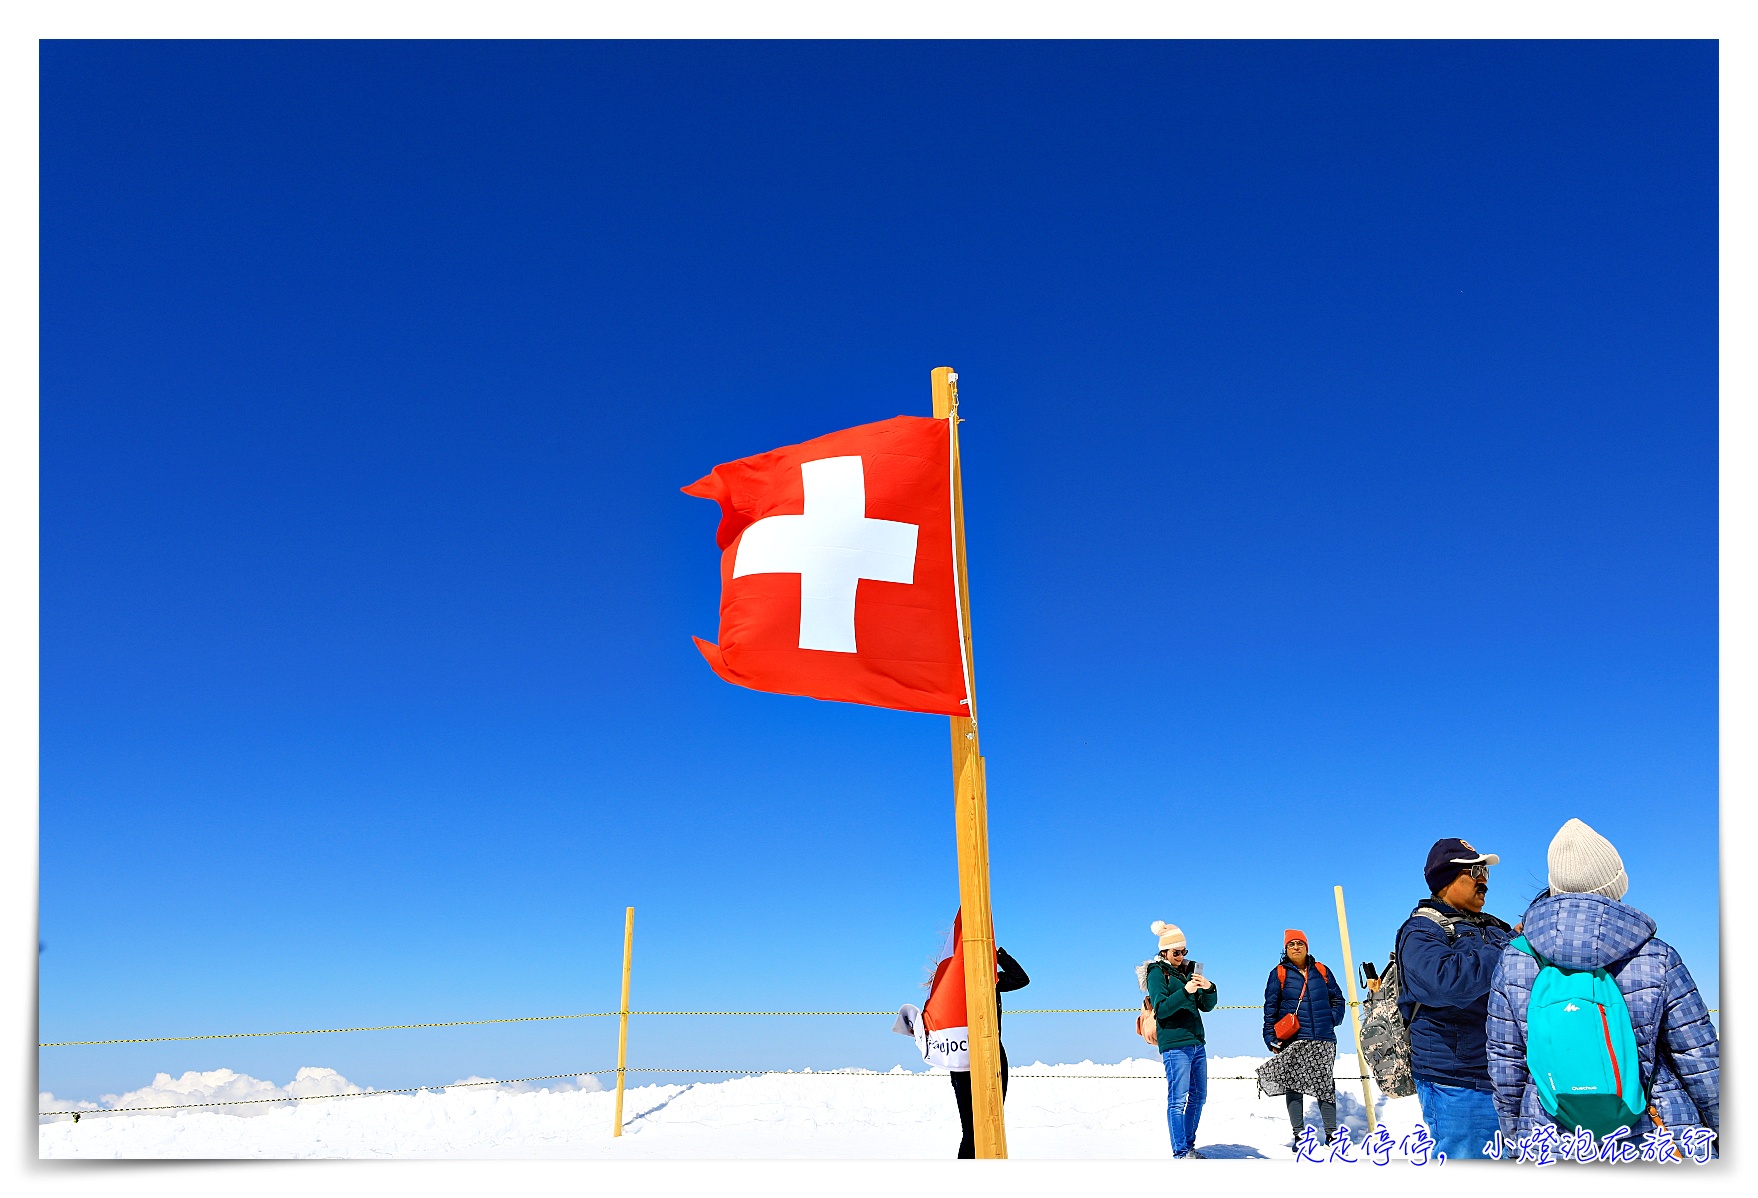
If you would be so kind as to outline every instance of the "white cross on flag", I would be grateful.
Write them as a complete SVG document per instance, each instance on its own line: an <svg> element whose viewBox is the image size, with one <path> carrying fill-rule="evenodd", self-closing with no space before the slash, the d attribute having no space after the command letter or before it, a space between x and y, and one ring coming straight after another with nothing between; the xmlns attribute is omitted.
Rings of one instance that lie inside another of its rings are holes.
<svg viewBox="0 0 1758 1198"><path fill-rule="evenodd" d="M947 421L901 415L725 464L683 491L719 503L723 512L716 540L723 551L720 644L695 639L706 660L724 680L755 689L947 715L968 715L953 561L950 438Z"/></svg>

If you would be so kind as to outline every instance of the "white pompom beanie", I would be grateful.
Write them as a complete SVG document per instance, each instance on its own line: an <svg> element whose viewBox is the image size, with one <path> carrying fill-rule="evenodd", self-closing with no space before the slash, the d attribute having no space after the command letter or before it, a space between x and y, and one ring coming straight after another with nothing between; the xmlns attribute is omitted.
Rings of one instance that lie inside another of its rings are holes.
<svg viewBox="0 0 1758 1198"><path fill-rule="evenodd" d="M1160 952L1173 948L1186 947L1186 938L1179 927L1161 921L1154 921L1149 931L1160 939L1158 941Z"/></svg>
<svg viewBox="0 0 1758 1198"><path fill-rule="evenodd" d="M1628 879L1619 853L1608 840L1578 818L1570 818L1550 842L1547 856L1549 888L1553 894L1568 893L1597 894L1620 901L1628 890Z"/></svg>

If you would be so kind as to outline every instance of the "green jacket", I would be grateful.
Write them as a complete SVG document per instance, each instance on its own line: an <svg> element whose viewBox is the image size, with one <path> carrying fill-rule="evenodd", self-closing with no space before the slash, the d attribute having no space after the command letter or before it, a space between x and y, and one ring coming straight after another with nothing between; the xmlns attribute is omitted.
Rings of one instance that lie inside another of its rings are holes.
<svg viewBox="0 0 1758 1198"><path fill-rule="evenodd" d="M1148 996L1156 1015L1158 1048L1162 1052L1171 1049L1205 1042L1201 1012L1214 1010L1218 1000L1218 987L1200 988L1192 995L1183 988L1191 976L1188 962L1180 969L1175 969L1164 961L1154 961L1147 969Z"/></svg>

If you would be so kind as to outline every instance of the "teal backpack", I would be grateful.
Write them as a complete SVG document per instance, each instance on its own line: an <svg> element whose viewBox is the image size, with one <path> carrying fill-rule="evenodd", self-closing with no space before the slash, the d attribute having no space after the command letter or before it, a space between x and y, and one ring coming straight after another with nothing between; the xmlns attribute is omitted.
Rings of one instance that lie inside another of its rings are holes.
<svg viewBox="0 0 1758 1198"><path fill-rule="evenodd" d="M1543 1109L1566 1129L1586 1128L1599 1138L1633 1124L1648 1107L1641 1086L1639 1052L1627 1004L1613 977L1604 969L1566 970L1546 960L1520 935L1511 945L1533 957L1540 967L1531 990L1526 1022L1526 1061Z"/></svg>

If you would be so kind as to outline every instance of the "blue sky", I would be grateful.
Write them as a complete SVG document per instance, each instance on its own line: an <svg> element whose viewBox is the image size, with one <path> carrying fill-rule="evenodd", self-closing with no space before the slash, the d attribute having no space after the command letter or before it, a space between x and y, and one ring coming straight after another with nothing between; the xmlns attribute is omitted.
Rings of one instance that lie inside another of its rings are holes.
<svg viewBox="0 0 1758 1198"><path fill-rule="evenodd" d="M1716 52L1712 43L59 43L42 49L42 440L41 1039L143 1036L594 1011L615 1006L623 906L636 905L638 1007L883 1009L911 999L957 903L945 721L742 691L716 679L689 641L716 633L715 508L677 491L718 462L927 406L930 367L960 371L979 693L985 718L997 934L1035 979L1013 1006L1130 1006L1152 919L1179 922L1229 1002L1256 1002L1286 926L1306 927L1322 960L1340 959L1330 887L1348 887L1356 952L1382 960L1434 838L1458 834L1501 856L1489 908L1513 920L1542 882L1549 836L1578 815L1619 845L1633 888L1717 1004ZM352 1036L45 1050L40 1086L76 1098L220 1065L285 1082L299 1065L328 1065L376 1087L601 1068L615 1060L611 1020ZM631 1064L732 1068L917 1064L885 1020L638 1020ZM1019 1016L1004 1024L1013 1060L1117 1059L1135 1049L1128 1016ZM1253 1051L1255 1015L1212 1017L1214 1051Z"/></svg>

